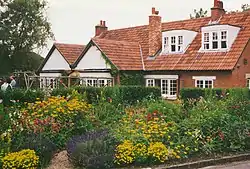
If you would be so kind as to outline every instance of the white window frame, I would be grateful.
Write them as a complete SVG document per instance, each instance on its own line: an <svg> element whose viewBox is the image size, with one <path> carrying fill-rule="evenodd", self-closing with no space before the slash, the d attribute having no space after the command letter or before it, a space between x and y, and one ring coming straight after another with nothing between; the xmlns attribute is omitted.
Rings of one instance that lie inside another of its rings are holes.
<svg viewBox="0 0 250 169"><path fill-rule="evenodd" d="M95 78L81 78L80 83L81 85L95 87L99 87L112 86L113 82L113 79L96 78ZM100 81L104 81L104 85L101 86L100 83Z"/></svg>
<svg viewBox="0 0 250 169"><path fill-rule="evenodd" d="M220 35L221 40L220 41L221 49L227 49L228 47L228 31L222 31L221 30ZM222 42L226 42L226 48L222 48ZM225 35L222 34L225 33Z"/></svg>
<svg viewBox="0 0 250 169"><path fill-rule="evenodd" d="M198 81L202 81L203 82L202 87L199 88L206 88L206 81L211 81L212 82L211 85L212 85L211 88L214 88L214 80L216 80L216 77L214 76L193 76L193 80L195 80L195 86L197 89L198 85Z"/></svg>
<svg viewBox="0 0 250 169"><path fill-rule="evenodd" d="M145 75L144 77L146 80L146 85L147 87L152 86L148 84L155 83L152 85L156 86L156 82L154 81L159 80L161 81L161 87L160 85L162 97L165 98L172 100L175 100L177 98L178 88L178 75ZM175 89L176 88L175 94L171 94L171 89L175 87L172 86L170 85L174 84L170 82L175 81L176 81L176 85ZM164 92L165 89L163 90L164 87L166 87L166 92ZM164 86L164 83L167 82L166 86Z"/></svg>
<svg viewBox="0 0 250 169"><path fill-rule="evenodd" d="M146 86L149 87L155 87L155 79L146 79Z"/></svg>
<svg viewBox="0 0 250 169"><path fill-rule="evenodd" d="M203 39L202 37L203 41L203 49L205 50L209 50L210 48L210 36L209 32L204 32L203 35ZM208 45L208 49L207 46L206 45Z"/></svg>
<svg viewBox="0 0 250 169"><path fill-rule="evenodd" d="M172 99L176 99L177 97L178 87L178 83L177 79L161 79L161 88L162 96L165 98ZM176 81L176 94L171 94L171 81ZM166 89L163 88L166 87ZM168 83L165 83L166 82ZM167 85L164 85L165 84Z"/></svg>
<svg viewBox="0 0 250 169"><path fill-rule="evenodd" d="M176 53L177 51L177 42L178 38L177 40L176 36L171 36L170 41L171 42L170 45L170 52L172 53ZM175 51L172 51L172 46L175 46Z"/></svg>
<svg viewBox="0 0 250 169"><path fill-rule="evenodd" d="M202 33L202 50L205 51L213 51L211 52L218 51L227 51L229 48L229 40L228 31L226 30L219 30L219 31L203 32ZM218 44L218 48L213 49L213 42L217 42ZM226 32L226 39L223 39L222 37L222 33L225 32ZM226 42L226 48L222 48L222 42ZM209 48L208 49L205 47L208 43L209 44ZM218 34L216 35L217 39L215 38L214 33ZM206 35L209 34L209 36Z"/></svg>
<svg viewBox="0 0 250 169"><path fill-rule="evenodd" d="M183 52L183 40L184 42L183 36L178 36L178 43L177 48L177 52Z"/></svg>

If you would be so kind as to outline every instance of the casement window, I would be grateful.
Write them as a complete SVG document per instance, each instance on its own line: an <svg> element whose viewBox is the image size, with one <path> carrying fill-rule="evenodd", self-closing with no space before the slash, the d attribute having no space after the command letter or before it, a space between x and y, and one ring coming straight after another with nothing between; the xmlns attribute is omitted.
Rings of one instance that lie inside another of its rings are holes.
<svg viewBox="0 0 250 169"><path fill-rule="evenodd" d="M227 49L228 47L228 32L226 31L215 31L211 32L204 32L203 35L203 43L202 41L203 45L201 46L203 46L203 50L210 50L214 51L223 49Z"/></svg>
<svg viewBox="0 0 250 169"><path fill-rule="evenodd" d="M153 79L146 79L146 86L149 87L154 87L155 85L155 80Z"/></svg>
<svg viewBox="0 0 250 169"><path fill-rule="evenodd" d="M182 52L183 50L183 36L178 36L178 52Z"/></svg>
<svg viewBox="0 0 250 169"><path fill-rule="evenodd" d="M209 45L210 42L209 41L210 37L209 39L209 33L204 33L204 38L203 36L204 40L204 49L209 49L210 47L210 43Z"/></svg>
<svg viewBox="0 0 250 169"><path fill-rule="evenodd" d="M218 49L218 33L216 32L212 32L212 49Z"/></svg>
<svg viewBox="0 0 250 169"><path fill-rule="evenodd" d="M177 93L177 80L175 79L162 79L161 82L161 87L162 95L165 97L171 98L172 97L176 97Z"/></svg>
<svg viewBox="0 0 250 169"><path fill-rule="evenodd" d="M112 80L110 79L81 79L80 84L84 86L100 87L108 86L112 86Z"/></svg>
<svg viewBox="0 0 250 169"><path fill-rule="evenodd" d="M222 31L221 34L221 48L226 49L227 47L227 31Z"/></svg>
<svg viewBox="0 0 250 169"><path fill-rule="evenodd" d="M171 52L176 52L176 38L177 37L173 36L171 38Z"/></svg>
<svg viewBox="0 0 250 169"><path fill-rule="evenodd" d="M169 44L168 41L169 41L168 37L164 37L164 49L167 49Z"/></svg>
<svg viewBox="0 0 250 169"><path fill-rule="evenodd" d="M146 79L146 86L148 87L152 87L156 86L161 88L161 93L163 97L170 99L176 99L177 95L177 79Z"/></svg>
<svg viewBox="0 0 250 169"><path fill-rule="evenodd" d="M40 78L40 88L44 89L45 88L49 88L54 89L58 87L58 80L56 78L52 78L42 77L44 78Z"/></svg>
<svg viewBox="0 0 250 169"><path fill-rule="evenodd" d="M214 80L217 78L213 76L194 76L193 78L195 81L195 87L200 88L213 88L214 86Z"/></svg>

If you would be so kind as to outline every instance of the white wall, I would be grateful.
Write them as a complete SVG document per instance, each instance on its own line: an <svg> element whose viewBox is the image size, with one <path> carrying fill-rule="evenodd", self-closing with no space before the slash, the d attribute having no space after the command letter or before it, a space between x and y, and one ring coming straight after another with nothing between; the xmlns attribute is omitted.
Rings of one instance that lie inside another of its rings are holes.
<svg viewBox="0 0 250 169"><path fill-rule="evenodd" d="M202 45L204 38L203 37L204 33L210 33L210 38L209 36L210 42L210 46L212 46L212 32L218 32L218 37L220 42L221 35L220 32L223 31L227 31L227 40L228 48L226 49L220 49L212 50L214 49L206 50L207 51L213 51L211 52L218 51L226 51L230 50L231 47L237 37L240 30L240 28L238 27L233 26L229 25L213 25L204 27L201 28L202 34ZM200 51L204 51L203 46L203 44L200 50Z"/></svg>
<svg viewBox="0 0 250 169"><path fill-rule="evenodd" d="M172 31L168 31L162 32L162 49L164 49L164 43L163 45L164 41L164 37L168 37L168 43L170 48L171 41L171 37L175 36L176 38L176 42L178 42L178 36L183 36L183 52L180 53L184 53L185 51L192 42L196 36L197 34L197 32L188 30L170 30ZM167 53L170 51L165 51L163 50L162 54L163 53ZM177 53L179 52L174 52Z"/></svg>
<svg viewBox="0 0 250 169"><path fill-rule="evenodd" d="M40 77L60 77L61 75L61 73L40 73Z"/></svg>
<svg viewBox="0 0 250 169"><path fill-rule="evenodd" d="M111 74L106 72L102 73L92 72L90 73L80 73L80 77L84 77L93 78L93 77L98 78L112 78Z"/></svg>
<svg viewBox="0 0 250 169"><path fill-rule="evenodd" d="M98 48L96 46L92 46L85 54L75 69L76 70L93 69L111 69L111 66L108 64L106 62Z"/></svg>
<svg viewBox="0 0 250 169"><path fill-rule="evenodd" d="M42 70L70 70L70 67L66 60L64 58L57 49L55 49L48 60L47 61Z"/></svg>

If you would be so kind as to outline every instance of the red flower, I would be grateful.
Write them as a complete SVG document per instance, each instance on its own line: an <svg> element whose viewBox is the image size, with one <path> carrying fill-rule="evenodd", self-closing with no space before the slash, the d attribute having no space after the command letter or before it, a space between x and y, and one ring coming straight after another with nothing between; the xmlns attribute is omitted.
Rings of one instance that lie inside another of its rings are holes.
<svg viewBox="0 0 250 169"><path fill-rule="evenodd" d="M224 137L224 133L221 131L219 131L218 134L221 140L223 141L225 136Z"/></svg>

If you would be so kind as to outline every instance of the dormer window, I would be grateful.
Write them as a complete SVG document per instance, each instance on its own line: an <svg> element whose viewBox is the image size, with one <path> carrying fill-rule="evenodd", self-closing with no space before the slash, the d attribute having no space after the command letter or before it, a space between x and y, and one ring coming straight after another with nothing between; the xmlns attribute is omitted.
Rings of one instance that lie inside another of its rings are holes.
<svg viewBox="0 0 250 169"><path fill-rule="evenodd" d="M234 41L238 34L241 28L229 25L210 25L208 26L202 27L202 46L200 50L201 52L205 52L209 51L214 52L224 52L229 50Z"/></svg>
<svg viewBox="0 0 250 169"><path fill-rule="evenodd" d="M184 53L187 48L191 43L197 34L197 32L186 30L170 30L172 31L167 31L162 33L162 54L179 54Z"/></svg>

